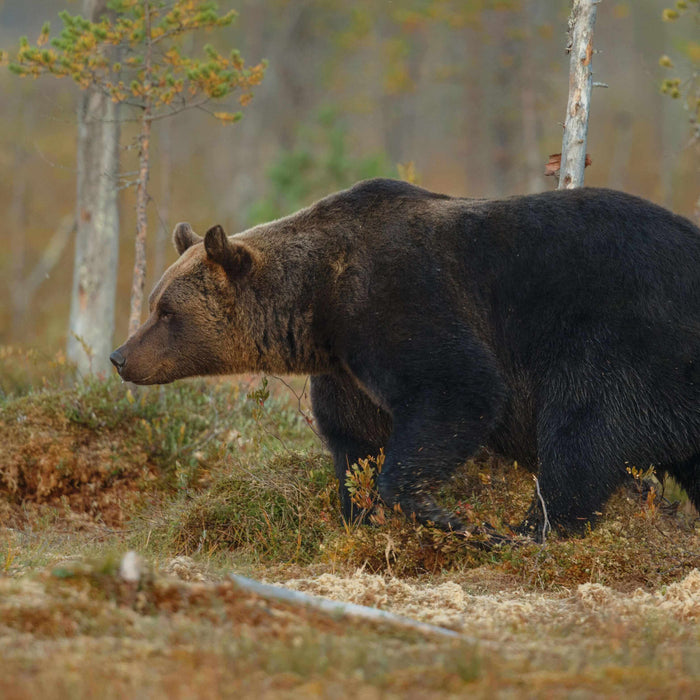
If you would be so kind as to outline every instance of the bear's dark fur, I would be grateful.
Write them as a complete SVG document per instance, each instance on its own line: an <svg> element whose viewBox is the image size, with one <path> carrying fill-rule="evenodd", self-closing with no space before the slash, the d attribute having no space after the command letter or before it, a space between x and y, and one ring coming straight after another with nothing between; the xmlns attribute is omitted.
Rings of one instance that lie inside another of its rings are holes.
<svg viewBox="0 0 700 700"><path fill-rule="evenodd" d="M700 230L687 220L639 198L603 189L579 189L497 200L456 199L392 180L371 180L332 195L295 214L227 238L219 226L209 230L203 241L183 223L173 235L181 257L165 274L150 297L150 318L112 357L124 379L139 383L165 383L184 376L257 371L311 374L313 411L336 465L344 517L354 516L345 483L347 465L385 449L386 457L377 488L386 503L444 528L461 529L461 522L438 507L430 494L482 445L516 459L535 470L551 524L575 532L593 519L632 465L672 474L700 510ZM540 528L542 515L536 498L524 529Z"/></svg>

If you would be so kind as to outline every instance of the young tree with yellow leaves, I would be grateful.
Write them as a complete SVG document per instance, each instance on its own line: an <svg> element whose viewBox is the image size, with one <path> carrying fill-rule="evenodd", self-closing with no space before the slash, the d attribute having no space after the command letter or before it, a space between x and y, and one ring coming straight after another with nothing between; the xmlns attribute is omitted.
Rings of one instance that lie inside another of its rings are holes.
<svg viewBox="0 0 700 700"><path fill-rule="evenodd" d="M194 58L184 55L179 42L182 37L193 32L224 27L235 20L235 11L219 14L217 3L205 0L111 0L105 3L93 0L85 0L85 7L93 5L92 17L88 19L65 12L59 14L64 26L59 36L49 42L50 26L45 24L35 46L22 37L17 53L10 57L9 69L21 76L37 77L47 73L59 77L69 77L84 89L108 97L112 103L131 106L139 110L138 173L136 180L136 242L129 326L130 335L140 324L146 266L147 209L151 130L154 122L194 107L206 109L210 102L236 95L242 107L252 99L252 89L262 81L265 66L264 62L248 68L236 50L225 56L209 45L204 47L204 58ZM209 111L221 122L234 122L240 118L241 112ZM91 175L99 180L100 172Z"/></svg>

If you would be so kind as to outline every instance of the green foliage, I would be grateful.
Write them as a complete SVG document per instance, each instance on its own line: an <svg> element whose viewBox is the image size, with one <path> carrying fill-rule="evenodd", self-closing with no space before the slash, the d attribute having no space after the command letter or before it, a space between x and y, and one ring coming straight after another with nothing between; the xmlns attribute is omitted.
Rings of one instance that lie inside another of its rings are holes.
<svg viewBox="0 0 700 700"><path fill-rule="evenodd" d="M50 25L45 23L34 47L23 37L9 64L10 70L23 77L36 77L48 73L58 77L70 77L82 88L97 86L108 93L114 101L137 105L148 104L167 113L202 104L211 99L222 99L238 91L241 105L246 105L252 97L252 89L261 83L265 67L264 62L248 68L236 50L225 56L209 45L204 47L205 58L197 59L183 55L179 40L189 32L219 28L231 24L237 15L233 10L219 16L217 3L203 0L180 0L170 3L159 0L112 0L108 5L112 15L105 15L96 23L64 11L59 14L63 27L61 33L49 42ZM213 115L224 122L237 121L239 113L221 111Z"/></svg>
<svg viewBox="0 0 700 700"><path fill-rule="evenodd" d="M250 225L271 220L290 213L333 190L346 187L361 179L390 175L390 169L384 156L380 154L357 159L348 153L347 130L333 109L322 111L313 127L302 129L297 138L298 146L292 150L282 151L267 172L269 191L267 195L253 204L247 214Z"/></svg>
<svg viewBox="0 0 700 700"><path fill-rule="evenodd" d="M268 387L268 380L266 376L263 376L260 387L247 393L247 398L254 402L253 415L256 420L258 420L262 417L264 410L265 402L269 399L270 395Z"/></svg>

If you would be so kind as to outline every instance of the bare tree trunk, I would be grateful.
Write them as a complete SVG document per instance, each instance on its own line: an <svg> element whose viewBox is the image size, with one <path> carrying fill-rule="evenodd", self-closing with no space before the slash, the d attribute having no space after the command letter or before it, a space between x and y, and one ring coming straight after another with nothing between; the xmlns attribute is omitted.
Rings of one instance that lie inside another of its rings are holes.
<svg viewBox="0 0 700 700"><path fill-rule="evenodd" d="M172 127L170 119L164 119L160 127L159 134L159 141L161 154L160 163L160 199L158 203L158 211L159 219L155 245L153 272L157 280L162 275L166 264L166 251L170 233L169 226L171 203L172 180L171 175L173 166L172 149Z"/></svg>
<svg viewBox="0 0 700 700"><path fill-rule="evenodd" d="M81 94L78 112L76 232L73 282L67 351L68 358L76 364L81 374L108 372L110 368L109 355L112 348L118 254L119 220L116 180L118 171L120 125L118 119L118 106L107 96L90 87ZM84 0L83 11L88 20L96 21L106 12L107 0Z"/></svg>
<svg viewBox="0 0 700 700"><path fill-rule="evenodd" d="M150 104L144 110L141 133L139 137L139 175L137 187L137 197L136 214L137 226L135 242L135 255L133 272L128 333L130 337L137 330L141 323L141 319L146 272L147 207L148 201L147 185L149 176L149 158L151 123Z"/></svg>
<svg viewBox="0 0 700 700"><path fill-rule="evenodd" d="M583 186L587 135L592 83L593 32L599 0L574 0L569 23L569 40L570 66L569 91L562 148L559 185L558 189L569 189Z"/></svg>
<svg viewBox="0 0 700 700"><path fill-rule="evenodd" d="M136 211L137 227L135 243L135 256L133 274L128 333L130 337L140 327L146 272L146 251L148 194L147 189L150 165L150 141L152 121L152 102L147 88L141 123L141 132L139 138L139 172L137 188L137 198ZM144 67L147 82L150 78L152 69L152 49L150 16L148 2L144 3L146 42L146 47Z"/></svg>

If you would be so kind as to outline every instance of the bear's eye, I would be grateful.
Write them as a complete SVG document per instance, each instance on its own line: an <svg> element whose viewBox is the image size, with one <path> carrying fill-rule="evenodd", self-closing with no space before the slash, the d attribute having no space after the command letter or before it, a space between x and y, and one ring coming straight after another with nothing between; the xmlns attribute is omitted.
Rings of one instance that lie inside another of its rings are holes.
<svg viewBox="0 0 700 700"><path fill-rule="evenodd" d="M173 313L169 310L166 310L162 309L160 310L159 311L159 316L160 320L168 320L172 317Z"/></svg>

